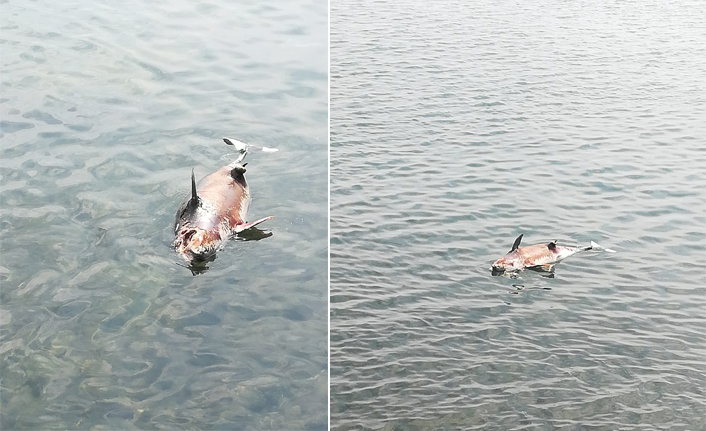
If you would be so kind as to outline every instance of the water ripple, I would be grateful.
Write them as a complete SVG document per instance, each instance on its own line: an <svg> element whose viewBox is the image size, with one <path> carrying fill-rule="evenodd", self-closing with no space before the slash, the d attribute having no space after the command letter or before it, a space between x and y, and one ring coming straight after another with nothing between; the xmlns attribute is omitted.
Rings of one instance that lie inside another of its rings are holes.
<svg viewBox="0 0 706 431"><path fill-rule="evenodd" d="M345 2L331 3L331 418L334 429L617 429L700 429L705 427L703 306L704 246L706 196L703 187L706 156L697 143L705 138L703 86L693 71L704 70L697 41L705 36L687 5L607 3L602 5L546 3L530 7L483 2L470 4L452 1L398 4ZM489 263L506 252L519 232L529 243L552 240L583 245L592 240L618 250L617 254L584 254L560 264L552 278L524 272L519 279L490 276Z"/></svg>
<svg viewBox="0 0 706 431"><path fill-rule="evenodd" d="M327 275L327 173L326 128L327 93L326 2L269 2L256 6L244 3L151 3L118 8L108 3L6 4L0 108L0 284L0 332L2 429L324 429L327 421L326 281ZM188 189L191 168L201 176L226 163L220 137L229 135L280 149L280 153L249 155L248 178L254 197L251 216L274 214L271 239L229 244L206 274L194 278L170 248L173 213Z"/></svg>

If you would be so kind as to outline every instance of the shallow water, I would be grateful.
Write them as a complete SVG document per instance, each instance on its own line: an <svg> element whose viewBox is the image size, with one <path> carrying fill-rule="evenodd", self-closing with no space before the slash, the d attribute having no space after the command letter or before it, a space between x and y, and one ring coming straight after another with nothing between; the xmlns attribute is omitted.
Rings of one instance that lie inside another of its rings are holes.
<svg viewBox="0 0 706 431"><path fill-rule="evenodd" d="M326 429L327 416L327 3L322 1L272 2L129 2L117 7L111 2L5 2L2 6L0 201L1 258L0 327L2 429ZM232 160L232 150L221 142L222 135L281 149L278 153L249 155L247 176L253 196L250 217L276 216L261 227L273 235L260 241L231 241L203 275L193 277L171 248L173 215L189 188L190 170L195 168L197 179Z"/></svg>
<svg viewBox="0 0 706 431"><path fill-rule="evenodd" d="M693 430L706 428L704 307L706 271L706 173L704 80L706 49L701 4L650 2L567 3L443 2L367 3L344 0L331 4L331 419L335 429L437 430L444 429L518 430L522 429ZM520 232L526 245L557 239L560 244L588 245L590 239L619 252L615 254L586 252L558 264L553 278L526 271L517 278L490 276L490 263L507 252Z"/></svg>

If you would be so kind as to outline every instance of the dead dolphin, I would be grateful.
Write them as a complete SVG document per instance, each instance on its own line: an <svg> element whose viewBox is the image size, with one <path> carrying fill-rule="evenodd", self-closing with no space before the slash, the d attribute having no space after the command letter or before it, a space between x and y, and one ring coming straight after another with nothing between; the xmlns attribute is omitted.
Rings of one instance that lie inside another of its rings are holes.
<svg viewBox="0 0 706 431"><path fill-rule="evenodd" d="M173 244L177 252L191 263L205 262L214 258L226 240L235 235L273 218L273 216L262 218L252 222L247 222L247 214L251 199L249 189L244 176L246 164L241 164L247 153L247 146L236 146L241 154L235 161L200 179L197 189L193 169L191 179L191 195L180 206L176 214L174 226L175 239ZM227 138L223 138L227 145L235 145Z"/></svg>
<svg viewBox="0 0 706 431"><path fill-rule="evenodd" d="M557 245L557 241L553 241L549 243L537 244L525 247L519 247L524 234L520 234L517 238L507 255L495 261L492 265L491 269L494 274L499 274L505 272L515 272L527 269L551 270L555 264L579 252L591 250L600 250L610 252L615 252L615 250L604 248L592 241L589 246L583 247L570 247Z"/></svg>

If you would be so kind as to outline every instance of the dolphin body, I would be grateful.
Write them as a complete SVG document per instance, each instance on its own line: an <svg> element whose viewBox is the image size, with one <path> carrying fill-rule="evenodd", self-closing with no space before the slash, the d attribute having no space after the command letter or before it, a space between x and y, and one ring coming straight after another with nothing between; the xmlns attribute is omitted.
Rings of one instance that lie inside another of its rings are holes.
<svg viewBox="0 0 706 431"><path fill-rule="evenodd" d="M247 164L241 164L247 153L247 147L234 144L227 138L223 138L226 144L235 146L239 151L240 155L237 160L206 176L196 184L193 169L191 179L191 196L184 200L177 211L174 226L175 239L173 244L177 252L192 264L209 261L213 259L226 240L235 235L273 218L273 216L262 218L253 222L247 222L247 214L251 199L249 188L244 176Z"/></svg>
<svg viewBox="0 0 706 431"><path fill-rule="evenodd" d="M592 241L589 246L583 247L575 247L559 246L556 241L523 247L519 247L524 234L520 234L515 241L511 249L507 255L495 261L492 265L491 269L494 274L500 274L504 272L517 272L526 269L536 269L548 271L552 270L555 264L577 253L590 250L600 250L608 252L615 252L615 250L604 248Z"/></svg>

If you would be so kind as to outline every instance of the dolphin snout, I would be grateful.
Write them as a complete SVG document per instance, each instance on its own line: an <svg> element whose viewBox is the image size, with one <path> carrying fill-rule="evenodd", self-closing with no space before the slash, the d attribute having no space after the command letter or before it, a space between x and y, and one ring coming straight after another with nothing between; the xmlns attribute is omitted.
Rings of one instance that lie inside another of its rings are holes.
<svg viewBox="0 0 706 431"><path fill-rule="evenodd" d="M491 270L493 274L499 274L505 272L506 268L506 262L501 258L493 263L491 266Z"/></svg>

